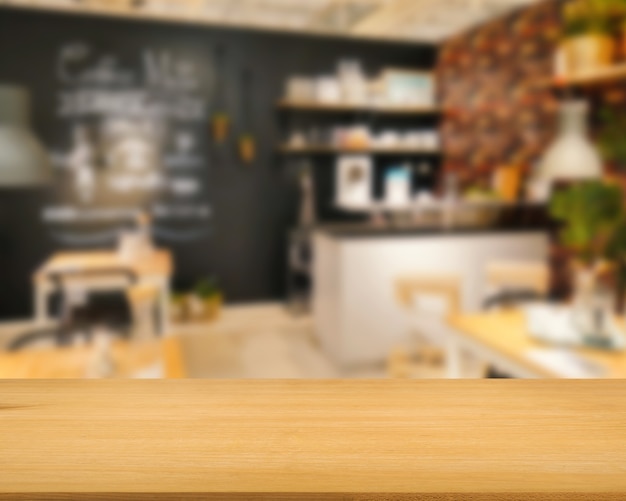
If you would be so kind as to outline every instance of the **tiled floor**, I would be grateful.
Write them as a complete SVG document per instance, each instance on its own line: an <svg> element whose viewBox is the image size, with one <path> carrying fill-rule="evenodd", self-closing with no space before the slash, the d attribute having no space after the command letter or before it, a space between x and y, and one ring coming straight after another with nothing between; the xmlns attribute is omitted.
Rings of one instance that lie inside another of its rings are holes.
<svg viewBox="0 0 626 501"><path fill-rule="evenodd" d="M173 330L181 337L189 377L212 378L335 378L344 376L321 351L313 335L312 321L309 316L293 316L279 303L226 308L218 321L208 324L180 325ZM372 368L372 377L384 377L385 372L383 367Z"/></svg>
<svg viewBox="0 0 626 501"><path fill-rule="evenodd" d="M210 324L180 325L175 330L183 339L183 349L189 377L202 378L385 378L388 374L384 365L354 368L350 370L343 370L335 366L320 348L314 336L311 316L292 316L281 304L262 304L257 305L226 308L218 321ZM441 369L425 369L418 377L442 377Z"/></svg>
<svg viewBox="0 0 626 501"><path fill-rule="evenodd" d="M322 351L315 338L311 316L294 316L278 303L238 306L230 306L224 309L218 320L214 322L176 325L172 327L173 335L181 337L185 369L190 378L275 379L295 379L362 378L375 379L388 377L385 364L343 370L336 366ZM17 334L32 327L32 322L13 322L0 324L0 348ZM425 368L412 376L422 378L442 377L441 369Z"/></svg>

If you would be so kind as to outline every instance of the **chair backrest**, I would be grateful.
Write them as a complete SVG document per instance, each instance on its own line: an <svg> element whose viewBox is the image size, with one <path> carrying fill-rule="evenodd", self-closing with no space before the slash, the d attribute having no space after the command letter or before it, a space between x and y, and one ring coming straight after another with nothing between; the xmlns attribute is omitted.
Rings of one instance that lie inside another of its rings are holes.
<svg viewBox="0 0 626 501"><path fill-rule="evenodd" d="M461 280L457 275L433 274L424 274L422 275L414 275L401 278L396 281L396 295L398 303L405 309L416 310L432 313L439 316L453 315L459 312L461 308Z"/></svg>
<svg viewBox="0 0 626 501"><path fill-rule="evenodd" d="M518 261L501 261L491 263L487 266L485 274L487 289L483 303L483 309L489 309L501 306L510 306L521 303L542 300L548 297L550 289L550 272L548 264L544 262Z"/></svg>

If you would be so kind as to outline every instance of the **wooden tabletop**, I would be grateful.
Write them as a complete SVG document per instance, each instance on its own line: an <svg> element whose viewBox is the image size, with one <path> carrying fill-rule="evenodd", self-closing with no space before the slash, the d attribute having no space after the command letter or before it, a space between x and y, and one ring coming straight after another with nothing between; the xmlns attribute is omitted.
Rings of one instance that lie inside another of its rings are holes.
<svg viewBox="0 0 626 501"><path fill-rule="evenodd" d="M531 500L626 499L626 383L618 381L273 381L168 381L0 381L0 488L0 499L325 499Z"/></svg>
<svg viewBox="0 0 626 501"><path fill-rule="evenodd" d="M125 260L115 251L76 251L60 252L53 255L37 270L33 278L37 281L46 278L49 273L56 271L93 271L113 269L128 269L140 276L148 275L169 277L173 271L173 262L171 253L167 250L161 249L155 249L149 257L135 260Z"/></svg>
<svg viewBox="0 0 626 501"><path fill-rule="evenodd" d="M522 311L513 309L486 313L453 315L449 321L449 325L464 335L520 365L542 377L558 377L560 375L550 372L547 368L532 361L526 355L529 350L552 347L531 338ZM609 378L626 379L626 351L608 351L582 348L575 351L579 354L602 367L605 373L602 377Z"/></svg>
<svg viewBox="0 0 626 501"><path fill-rule="evenodd" d="M87 368L94 355L94 346L72 346L57 348L53 347L13 352L0 352L0 379L78 379L85 378L88 372ZM155 366L161 367L162 377L169 378L185 378L185 373L179 337L172 336L159 340L145 342L116 340L111 344L111 354L115 367L115 377L122 378L132 377Z"/></svg>

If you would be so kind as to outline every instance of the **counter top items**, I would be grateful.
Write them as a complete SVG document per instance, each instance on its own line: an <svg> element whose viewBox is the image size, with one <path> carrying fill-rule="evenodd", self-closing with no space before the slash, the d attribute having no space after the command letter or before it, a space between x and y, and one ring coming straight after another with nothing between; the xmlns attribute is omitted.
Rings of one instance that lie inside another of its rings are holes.
<svg viewBox="0 0 626 501"><path fill-rule="evenodd" d="M381 239L403 237L419 237L426 238L443 236L454 237L452 236L493 235L534 233L543 232L548 235L548 226L534 225L479 227L466 227L446 228L430 224L420 224L415 222L411 225L396 226L389 223L385 218L380 224L364 223L339 223L319 225L314 228L317 232L333 238L362 239L377 238ZM384 211L379 211L372 214L380 214Z"/></svg>
<svg viewBox="0 0 626 501"><path fill-rule="evenodd" d="M372 198L373 166L371 157L367 156L342 156L337 159L336 174L337 205L341 207L361 207L368 206L371 202Z"/></svg>
<svg viewBox="0 0 626 501"><path fill-rule="evenodd" d="M527 324L529 334L534 338L545 343L558 346L581 347L587 346L620 351L626 348L625 333L612 316L611 305L604 311L596 316L599 326L588 325L593 322L595 318L586 318L583 312L575 308L545 304L535 304L527 306L523 310ZM605 340L604 342L593 341L589 336L598 337ZM600 330L593 330L596 326Z"/></svg>
<svg viewBox="0 0 626 501"><path fill-rule="evenodd" d="M617 378L622 379L626 377L626 351L601 349L572 343L570 338L562 333L551 335L547 344L545 326L538 331L537 321L543 321L542 314L535 307L532 320L528 318L529 313L519 309L473 314L464 314L450 319L451 333L458 349L469 350L477 356L483 358L489 354L487 362L513 377L526 378L553 378L572 377L568 367L562 367L563 357L550 356L550 353L564 353L562 345L569 345L566 352L572 355L570 364L597 368L579 373L573 377L596 378ZM554 359L555 365L546 364L550 359ZM545 357L537 353L542 351ZM619 344L623 344L623 336ZM557 323L563 321L562 317Z"/></svg>
<svg viewBox="0 0 626 501"><path fill-rule="evenodd" d="M30 128L31 106L29 94L25 89L7 85L0 85L0 186L9 187L40 186L51 181L52 172L47 153Z"/></svg>
<svg viewBox="0 0 626 501"><path fill-rule="evenodd" d="M492 184L494 192L495 192L500 200L513 203L519 199L522 181L522 170L520 166L514 165L497 167L492 176Z"/></svg>
<svg viewBox="0 0 626 501"><path fill-rule="evenodd" d="M497 227L504 222L504 229L509 227L505 220L510 219L512 213L516 213L518 222L529 217L529 222L523 224L524 227L548 227L544 205L529 203L508 203L495 198L448 198L438 197L427 191L421 190L415 196L411 197L403 204L397 202L389 203L385 200L372 200L367 204L353 204L337 205L341 210L358 213L367 213L378 216L379 221L382 216L391 216L394 220L403 221L402 226L410 226L416 229L449 230L462 229L481 229Z"/></svg>
<svg viewBox="0 0 626 501"><path fill-rule="evenodd" d="M623 459L626 440L623 381L509 381L501 384L491 381L241 381L182 380L178 381L0 381L2 399L0 441L3 445L0 497L7 499L105 499L136 501L148 499L295 500L428 500L577 501L585 499L617 501L626 495Z"/></svg>

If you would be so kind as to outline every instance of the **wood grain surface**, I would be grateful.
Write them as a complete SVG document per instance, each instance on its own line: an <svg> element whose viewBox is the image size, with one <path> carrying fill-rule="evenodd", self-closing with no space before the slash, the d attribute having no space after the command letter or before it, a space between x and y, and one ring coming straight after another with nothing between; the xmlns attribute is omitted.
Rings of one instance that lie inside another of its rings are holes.
<svg viewBox="0 0 626 501"><path fill-rule="evenodd" d="M0 385L0 499L318 499L539 500L626 499L626 383L619 381L301 381L4 381Z"/></svg>
<svg viewBox="0 0 626 501"><path fill-rule="evenodd" d="M152 255L146 258L134 260L124 260L116 251L84 251L60 252L53 255L36 271L33 277L34 282L48 279L50 273L62 271L86 272L113 269L128 269L141 277L146 275L170 277L173 270L173 259L170 251L156 248Z"/></svg>

